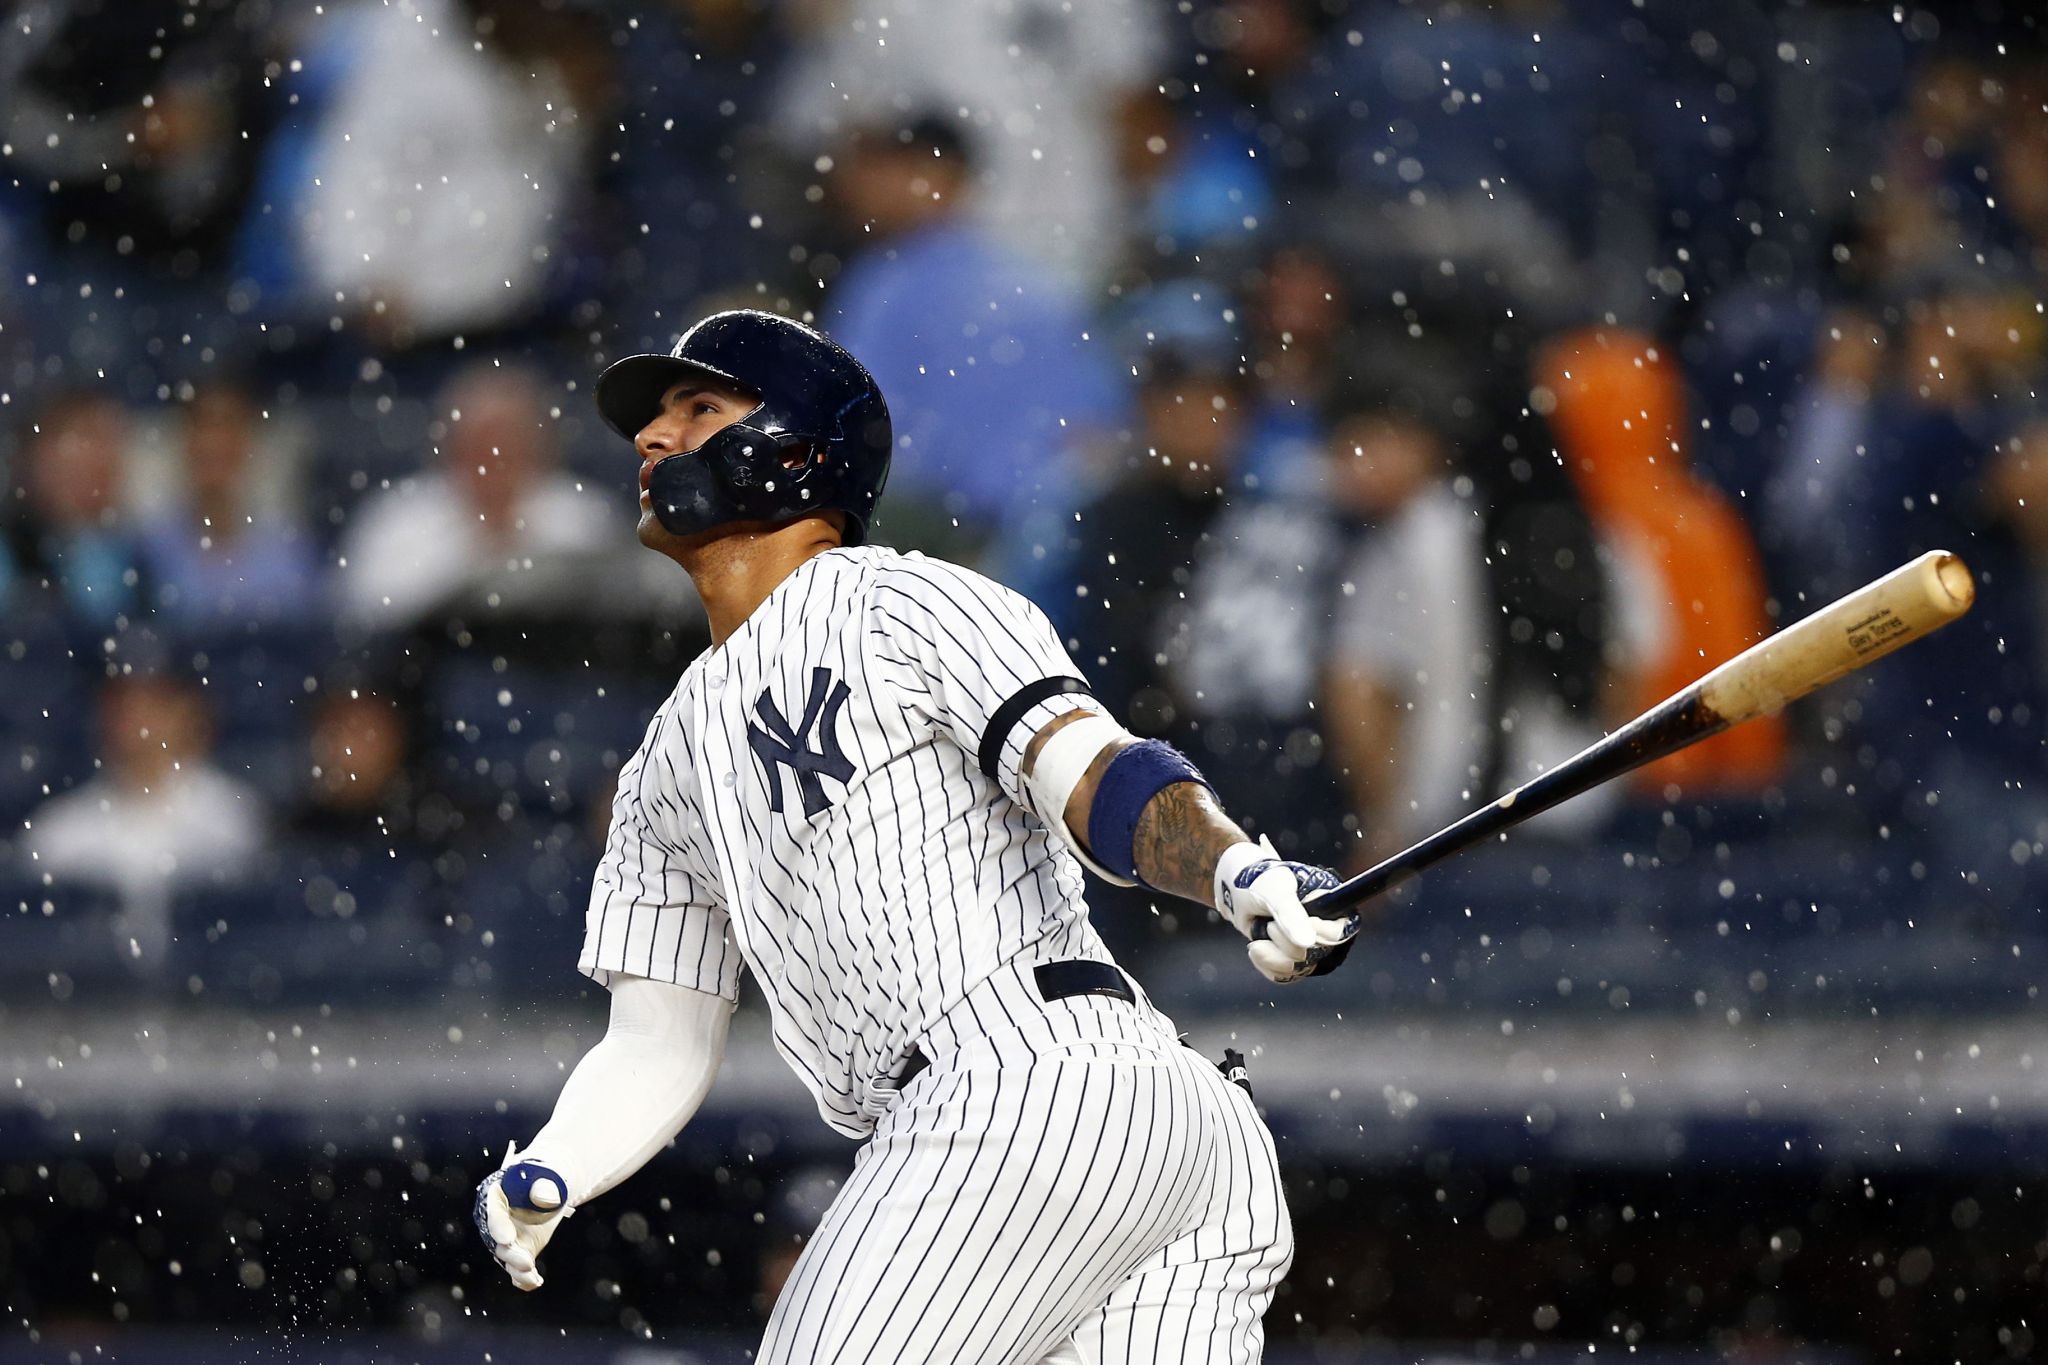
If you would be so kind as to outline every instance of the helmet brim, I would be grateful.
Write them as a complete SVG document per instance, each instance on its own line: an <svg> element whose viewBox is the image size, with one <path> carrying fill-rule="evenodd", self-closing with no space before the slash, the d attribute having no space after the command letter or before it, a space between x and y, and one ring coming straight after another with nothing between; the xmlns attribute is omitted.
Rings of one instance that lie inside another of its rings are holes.
<svg viewBox="0 0 2048 1365"><path fill-rule="evenodd" d="M663 395L677 383L690 378L710 379L752 395L753 389L733 376L710 366L666 354L641 354L621 358L602 372L595 387L594 400L602 419L617 433L631 442L661 412Z"/></svg>

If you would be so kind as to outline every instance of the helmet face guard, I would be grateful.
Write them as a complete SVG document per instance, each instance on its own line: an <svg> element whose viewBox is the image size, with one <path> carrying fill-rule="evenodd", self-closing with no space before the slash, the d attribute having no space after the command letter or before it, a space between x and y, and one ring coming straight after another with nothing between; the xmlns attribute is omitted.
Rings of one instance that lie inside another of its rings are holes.
<svg viewBox="0 0 2048 1365"><path fill-rule="evenodd" d="M698 449L665 457L655 464L649 478L650 499L657 521L673 534L687 537L729 522L786 519L814 503L818 495L813 474L821 466L813 445L802 437L773 435L743 420L712 435ZM865 522L849 512L847 543L856 543Z"/></svg>
<svg viewBox="0 0 2048 1365"><path fill-rule="evenodd" d="M656 520L675 535L691 535L734 521L783 520L820 511L838 511L846 516L845 544L862 544L888 472L893 436L888 410L876 382L852 355L818 332L779 316L749 309L711 315L683 334L669 354L625 357L607 369L597 383L596 402L606 422L629 441L662 411L662 396L683 379L709 378L757 396L758 404L745 418L711 436L696 450L666 457L655 463L648 484Z"/></svg>

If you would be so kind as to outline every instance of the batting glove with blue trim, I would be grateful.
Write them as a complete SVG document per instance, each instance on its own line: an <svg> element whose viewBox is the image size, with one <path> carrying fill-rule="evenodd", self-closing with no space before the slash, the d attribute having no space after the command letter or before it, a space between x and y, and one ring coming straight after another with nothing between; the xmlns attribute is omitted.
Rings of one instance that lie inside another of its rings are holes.
<svg viewBox="0 0 2048 1365"><path fill-rule="evenodd" d="M1275 983L1285 984L1335 970L1347 957L1360 923L1356 914L1334 919L1311 914L1312 897L1337 887L1341 880L1331 870L1281 859L1267 838L1238 844L1223 853L1215 872L1215 903L1218 910L1249 939L1248 956L1258 970Z"/></svg>
<svg viewBox="0 0 2048 1365"><path fill-rule="evenodd" d="M574 1211L566 1205L567 1183L555 1170L535 1162L517 1160L517 1142L510 1144L500 1169L486 1177L477 1188L473 1219L485 1243L517 1288L532 1291L544 1283L536 1261L562 1219Z"/></svg>

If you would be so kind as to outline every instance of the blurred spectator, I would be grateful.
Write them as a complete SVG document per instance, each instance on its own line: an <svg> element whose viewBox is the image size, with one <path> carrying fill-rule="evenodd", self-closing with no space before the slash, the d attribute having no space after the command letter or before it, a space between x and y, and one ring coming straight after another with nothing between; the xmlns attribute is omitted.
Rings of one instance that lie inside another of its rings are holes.
<svg viewBox="0 0 2048 1365"><path fill-rule="evenodd" d="M227 323L209 274L224 259L269 121L259 50L262 7L219 0L74 0L65 4L21 7L9 37L20 45L0 73L15 72L0 101L0 138L17 185L26 180L41 191L26 203L41 225L42 248L31 256L30 296L53 315L51 335L82 373L111 370L147 351L161 358L164 337L209 338Z"/></svg>
<svg viewBox="0 0 2048 1365"><path fill-rule="evenodd" d="M1169 271L1204 255L1242 250L1277 212L1277 195L1255 139L1223 113L1205 121L1192 116L1161 88L1146 88L1126 97L1118 112L1120 182L1131 201L1127 269L1142 277L1163 267Z"/></svg>
<svg viewBox="0 0 2048 1365"><path fill-rule="evenodd" d="M1580 733L1616 717L1609 708L1617 669L1635 658L1641 622L1617 596L1628 576L1614 571L1610 549L1596 534L1542 416L1531 408L1529 353L1539 337L1514 319L1515 307L1489 317L1484 287L1463 282L1456 291L1421 298L1396 292L1385 306L1366 307L1344 347L1330 398L1343 411L1380 407L1423 422L1450 452L1455 478L1470 480L1469 503L1478 513L1490 614L1484 648L1492 674L1490 688L1506 721L1535 699L1555 710L1563 732ZM1484 749L1478 787L1500 792L1532 775L1528 751L1497 729Z"/></svg>
<svg viewBox="0 0 2048 1365"><path fill-rule="evenodd" d="M1859 444L1838 460L1829 520L1851 528L1848 535L1814 534L1811 577L1832 592L1867 580L1928 549L1954 550L1972 569L1979 587L1975 607L1929 650L1903 651L1832 702L1868 807L1889 815L1884 803L1910 795L1906 810L1982 870L2001 864L2017 829L2033 840L2033 790L2042 760L2041 624L2029 557L2035 477L2026 432L2007 440L2038 387L2046 337L2027 295L1981 278L1927 289L1896 304L1897 327L1853 416Z"/></svg>
<svg viewBox="0 0 2048 1365"><path fill-rule="evenodd" d="M1135 469L1131 452L1143 450L1149 439L1131 425L1142 420L1142 403L1132 403L1133 413L1119 425L1114 438L1080 442L1068 448L1049 474L1042 491L1007 518L982 557L982 569L1042 604L1059 620L1076 586L1072 558L1081 511ZM1114 354L1122 357L1131 398L1141 396L1150 376L1193 371L1229 374L1249 403L1258 390L1243 366L1243 345L1231 296L1222 287L1201 276L1178 276L1148 284L1126 296L1097 325ZM1243 450L1232 461L1230 481L1245 482ZM1243 425L1250 418L1240 413L1231 419Z"/></svg>
<svg viewBox="0 0 2048 1365"><path fill-rule="evenodd" d="M609 54L582 11L495 0L403 0L342 10L305 29L312 44L304 63L325 72L320 107L304 134L279 145L300 169L289 201L262 206L293 233L290 291L318 325L332 315L361 326L373 341L395 347L512 327L543 306L573 256L576 214L591 202L588 162L610 98Z"/></svg>
<svg viewBox="0 0 2048 1365"><path fill-rule="evenodd" d="M1285 856L1332 866L1350 859L1355 850L1350 798L1329 751L1321 689L1331 663L1332 627L1354 592L1373 589L1358 577L1384 508L1358 459L1340 458L1333 443L1316 453L1321 466L1299 473L1289 493L1258 497L1239 485L1228 493L1208 533L1200 538L1186 588L1166 601L1161 671L1184 718L1190 755L1227 796L1233 814L1253 833L1268 835Z"/></svg>
<svg viewBox="0 0 2048 1365"><path fill-rule="evenodd" d="M232 381L202 384L180 410L179 469L170 506L138 528L158 612L167 618L206 622L298 618L314 603L316 567L309 538L273 517L259 520L252 509L250 464L259 436L261 417L254 394Z"/></svg>
<svg viewBox="0 0 2048 1365"><path fill-rule="evenodd" d="M1340 375L1340 349L1348 334L1348 298L1345 284L1334 263L1321 251L1309 245L1285 245L1270 254L1258 276L1258 289L1251 308L1252 372L1259 384L1260 399L1255 412L1246 468L1246 478L1267 491L1289 490L1298 481L1312 489L1320 484L1325 433L1319 409L1321 397Z"/></svg>
<svg viewBox="0 0 2048 1365"><path fill-rule="evenodd" d="M1885 331L1874 319L1849 309L1833 314L1822 327L1809 376L1794 410L1784 459L1771 480L1762 517L1761 542L1782 583L1814 602L1825 602L1858 585L1855 576L1867 563L1864 529L1835 514L1863 476L1858 466L1869 450L1869 422L1875 387L1888 363Z"/></svg>
<svg viewBox="0 0 2048 1365"><path fill-rule="evenodd" d="M1997 189L1995 193L2016 231L2019 270L2035 281L2048 279L2048 116L2048 63L2037 59L2031 67L2013 73L2003 106L2003 117L1993 140L1997 161Z"/></svg>
<svg viewBox="0 0 2048 1365"><path fill-rule="evenodd" d="M1939 457L1914 455L1900 449L1931 422L1963 426L1963 441L1995 441L2009 406L2027 407L2048 337L2029 292L1993 277L1951 271L1884 295L1880 306L1841 308L1820 331L1801 400L1790 455L1771 494L1772 523L1799 575L1824 591L1838 592L1857 585L1875 562L1866 521L1838 516L1845 505L1875 513L1883 500L1911 496L1912 481L1940 465ZM1981 475L1984 462L1973 457L1969 469ZM1818 524L1831 514L1836 524Z"/></svg>
<svg viewBox="0 0 2048 1365"><path fill-rule="evenodd" d="M453 379L439 400L439 470L402 481L358 509L344 539L339 577L342 608L359 622L389 629L406 629L460 596L500 585L555 560L606 554L624 539L623 513L608 506L601 491L586 488L558 468L559 450L538 374L481 363Z"/></svg>
<svg viewBox="0 0 2048 1365"><path fill-rule="evenodd" d="M1243 451L1251 394L1245 375L1212 355L1160 351L1148 360L1138 396L1140 423L1119 479L1080 509L1065 545L1058 547L1066 587L1044 605L1075 646L1074 657L1106 704L1138 734L1181 737L1192 720L1165 664L1184 653L1190 622L1178 608L1214 529Z"/></svg>
<svg viewBox="0 0 2048 1365"><path fill-rule="evenodd" d="M40 587L63 618L79 631L101 636L124 628L145 604L140 547L122 515L130 418L123 404L100 390L75 390L50 396L37 413L20 450L20 466L15 472L15 512L8 530L18 587Z"/></svg>
<svg viewBox="0 0 2048 1365"><path fill-rule="evenodd" d="M1348 858L1354 870L1377 861L1454 818L1491 794L1480 792L1492 669L1486 634L1487 599L1475 509L1455 495L1447 482L1447 453L1433 431L1412 417L1364 406L1336 421L1325 464L1332 500L1372 528L1363 557L1344 566L1342 595L1331 604L1336 614L1324 699L1330 741L1343 772L1363 843Z"/></svg>
<svg viewBox="0 0 2048 1365"><path fill-rule="evenodd" d="M293 819L294 833L369 841L384 845L411 832L417 794L409 773L410 741L406 715L392 698L375 693L352 690L328 694L315 713L307 746L310 760L304 803Z"/></svg>
<svg viewBox="0 0 2048 1365"><path fill-rule="evenodd" d="M2003 445L1990 482L1992 496L2016 532L2036 569L2040 616L2048 620L2048 574L2041 571L2048 568L2048 419L2037 418L2023 425Z"/></svg>
<svg viewBox="0 0 2048 1365"><path fill-rule="evenodd" d="M1283 206L1289 171L1300 172L1308 156L1291 90L1314 50L1319 14L1294 0L1207 0L1177 8L1190 16L1180 59L1162 80L1127 94L1117 111L1119 181L1127 200L1128 267L1140 277L1185 269L1191 261L1227 259L1273 231Z"/></svg>
<svg viewBox="0 0 2048 1365"><path fill-rule="evenodd" d="M1733 656L1771 631L1762 563L1750 532L1735 509L1689 471L1687 405L1675 369L1647 336L1609 329L1569 333L1551 342L1538 363L1537 407L1548 408L1560 451L1598 530L1618 554L1628 587L1658 604L1660 621L1621 715L1633 715L1694 681L1704 670ZM1655 796L1674 783L1691 796L1760 792L1776 780L1784 764L1786 733L1781 715L1752 721L1639 770L1632 781L1639 791Z"/></svg>
<svg viewBox="0 0 2048 1365"><path fill-rule="evenodd" d="M2005 60L1964 36L1919 65L1890 124L1885 164L1861 199L1853 238L1837 250L1854 296L1822 327L1795 432L1802 445L1794 450L1773 499L1792 564L1832 590L1864 570L1856 551L1870 543L1870 524L1836 515L1823 527L1799 526L1797 513L1819 509L1827 497L1852 499L1886 525L1900 518L1882 502L1934 473L1938 448L1960 455L1967 444L1996 438L2005 421L1998 410L2037 394L2042 342L2038 297L2048 270L2048 197L2040 188L2048 151L2042 108L2048 96L2048 64ZM1975 452L1965 465L1972 488L1986 469Z"/></svg>
<svg viewBox="0 0 2048 1365"><path fill-rule="evenodd" d="M119 926L140 966L159 962L168 944L170 896L180 887L243 874L263 845L267 814L260 796L212 764L212 728L202 694L194 683L165 675L137 673L110 679L100 698L102 775L46 802L31 815L23 845L33 871L56 880L113 890L122 898L124 923Z"/></svg>
<svg viewBox="0 0 2048 1365"><path fill-rule="evenodd" d="M1567 706L1554 680L1514 675L1494 647L1494 623L1501 611L1487 561L1484 511L1475 500L1473 480L1452 474L1451 454L1439 432L1416 414L1369 397L1354 397L1337 412L1324 464L1329 499L1364 530L1361 549L1346 559L1327 610L1331 624L1319 697L1329 744L1346 782L1361 841L1348 852L1350 869L1359 871L1498 795L1487 784L1518 785L1599 737L1598 723ZM1586 832L1612 810L1613 793L1581 800L1542 818L1552 832ZM1616 630L1616 663L1625 660L1629 631Z"/></svg>
<svg viewBox="0 0 2048 1365"><path fill-rule="evenodd" d="M883 529L893 540L959 553L1040 496L1057 480L1062 450L1116 423L1123 409L1109 361L1087 318L1055 274L1004 246L964 212L972 162L967 144L949 121L924 117L905 128L863 129L848 146L838 182L842 212L874 242L847 266L825 309L826 328L871 368L888 397L899 442Z"/></svg>
<svg viewBox="0 0 2048 1365"><path fill-rule="evenodd" d="M249 154L250 140L252 26L239 5L212 0L194 5L181 0L77 0L21 24L20 36L29 48L3 122L15 164L29 168L49 187L43 199L51 237L74 244L84 239L192 276L202 247L216 246L229 226ZM191 254L174 264L168 253L182 248Z"/></svg>
<svg viewBox="0 0 2048 1365"><path fill-rule="evenodd" d="M976 217L1006 245L1050 266L1070 284L1100 275L1117 237L1112 114L1122 97L1151 79L1162 54L1160 8L1146 0L1094 0L1087 4L963 4L950 0L823 0L803 7L808 31L780 91L785 139L808 155L839 142L857 127L903 124L924 108L961 111L981 149Z"/></svg>
<svg viewBox="0 0 2048 1365"><path fill-rule="evenodd" d="M2002 202L2004 186L1993 181L1993 173L2010 166L2024 176L2040 108L2015 110L2009 127L2003 116L2007 90L1983 65L1962 52L1949 52L1925 63L1914 77L1894 127L1887 163L1868 200L1867 239L1877 258L1866 264L1878 282L1912 281L1963 267L2010 275L2020 264L2014 253L2015 228ZM2009 138L2017 153L2010 160L1998 150Z"/></svg>

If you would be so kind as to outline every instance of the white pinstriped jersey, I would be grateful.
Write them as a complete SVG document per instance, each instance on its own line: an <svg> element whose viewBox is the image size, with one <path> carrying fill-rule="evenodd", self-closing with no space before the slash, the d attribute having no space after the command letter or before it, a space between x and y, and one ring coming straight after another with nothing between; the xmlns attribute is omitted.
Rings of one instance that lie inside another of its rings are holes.
<svg viewBox="0 0 2048 1365"><path fill-rule="evenodd" d="M864 1137L887 1108L904 1057L952 1005L1010 960L1111 959L1087 921L1080 868L1033 809L1019 770L1025 743L1051 718L1092 702L1051 625L1028 600L973 572L919 555L866 546L826 551L797 568L724 643L691 663L621 775L607 848L595 879L579 968L601 982L625 972L736 998L743 959L769 999L776 1043L835 1130Z"/></svg>

